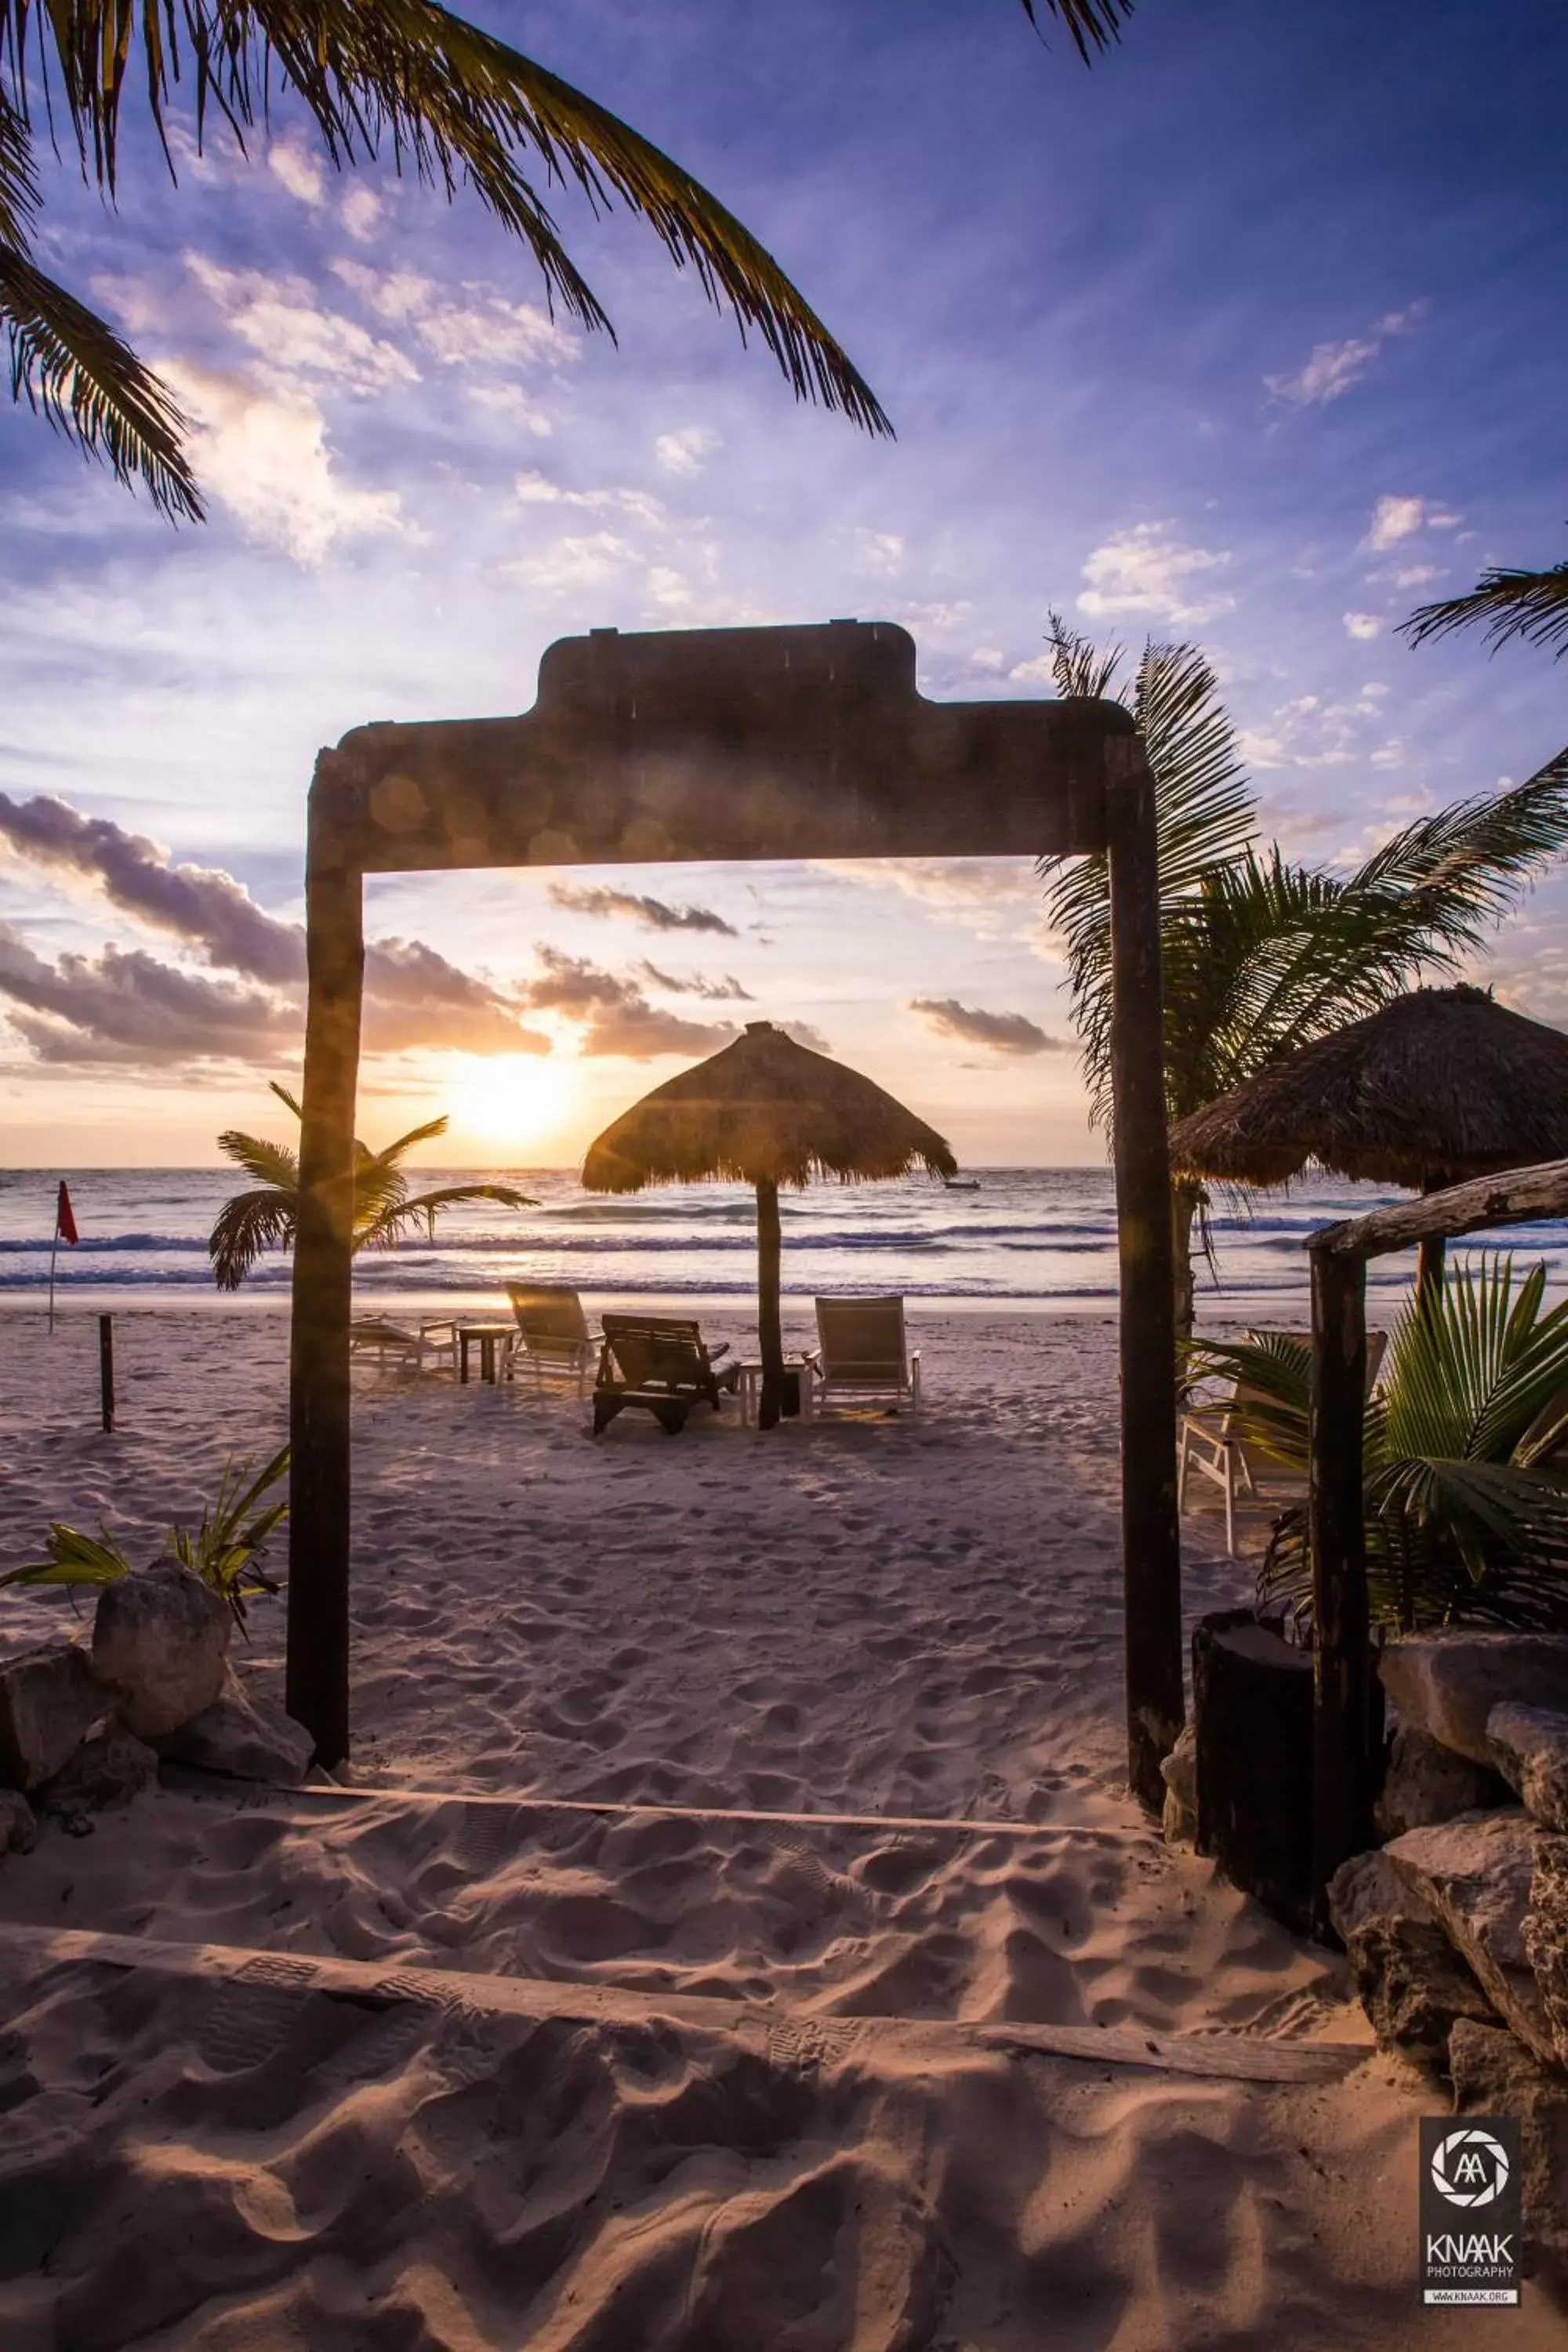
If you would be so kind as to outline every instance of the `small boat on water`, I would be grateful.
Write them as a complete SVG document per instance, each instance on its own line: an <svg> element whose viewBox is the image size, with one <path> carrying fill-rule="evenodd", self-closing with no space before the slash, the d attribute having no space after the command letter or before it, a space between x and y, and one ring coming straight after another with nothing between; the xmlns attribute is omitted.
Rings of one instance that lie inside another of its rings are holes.
<svg viewBox="0 0 1568 2352"><path fill-rule="evenodd" d="M951 1191L954 1190L969 1192L975 1192L982 1189L978 1179L943 1178L944 1189Z"/></svg>

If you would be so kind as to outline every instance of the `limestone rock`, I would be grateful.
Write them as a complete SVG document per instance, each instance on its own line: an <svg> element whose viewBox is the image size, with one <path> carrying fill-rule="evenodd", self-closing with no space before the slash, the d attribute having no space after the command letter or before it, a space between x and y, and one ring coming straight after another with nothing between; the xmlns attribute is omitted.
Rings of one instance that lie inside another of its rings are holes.
<svg viewBox="0 0 1568 2352"><path fill-rule="evenodd" d="M157 1752L118 1722L110 1721L83 1742L61 1771L38 1792L39 1810L47 1814L65 1815L122 1809L158 1780Z"/></svg>
<svg viewBox="0 0 1568 2352"><path fill-rule="evenodd" d="M26 1853L37 1842L37 1823L30 1805L20 1792L9 1790L0 1790L0 1857L11 1853Z"/></svg>
<svg viewBox="0 0 1568 2352"><path fill-rule="evenodd" d="M161 1559L147 1569L103 1588L98 1603L92 1642L92 1671L119 1695L118 1713L128 1728L144 1739L170 1733L211 1705L222 1689L232 1620L226 1604L199 1579L173 1559Z"/></svg>
<svg viewBox="0 0 1568 2352"><path fill-rule="evenodd" d="M1447 1821L1464 1811L1506 1806L1511 1802L1511 1788L1497 1769L1476 1763L1412 1726L1402 1726L1394 1735L1387 1775L1374 1811L1374 1827L1379 1837L1385 1842L1409 1830Z"/></svg>
<svg viewBox="0 0 1568 2352"><path fill-rule="evenodd" d="M1542 1836L1538 1839L1529 1911L1523 1923L1522 1940L1550 2023L1558 2063L1568 2068L1568 1837Z"/></svg>
<svg viewBox="0 0 1568 2352"><path fill-rule="evenodd" d="M1173 1751L1163 1759L1161 1769L1166 1787L1163 1815L1163 1834L1168 1845L1194 1845L1197 1832L1196 1759L1194 1726L1185 1723Z"/></svg>
<svg viewBox="0 0 1568 2352"><path fill-rule="evenodd" d="M84 1650L61 1639L0 1662L0 1783L25 1790L38 1787L62 1768L104 1709L104 1699Z"/></svg>
<svg viewBox="0 0 1568 2352"><path fill-rule="evenodd" d="M1554 2288L1560 2300L1568 2278L1568 2075L1538 2064L1510 2034L1463 2018L1456 2023L1448 2045L1456 2115L1511 2116L1521 2121L1521 2185L1525 2239L1523 2268Z"/></svg>
<svg viewBox="0 0 1568 2352"><path fill-rule="evenodd" d="M1336 1874L1328 1889L1331 1917L1346 1948L1360 1997L1381 2045L1429 2063L1441 2063L1456 2018L1497 2023L1496 2011L1472 1973L1458 1956L1436 1909L1379 1851L1352 1857Z"/></svg>
<svg viewBox="0 0 1568 2352"><path fill-rule="evenodd" d="M1480 1765L1490 1766L1496 1762L1487 1744L1487 1721L1493 1708L1506 1700L1545 1708L1568 1708L1568 1635L1456 1630L1405 1636L1387 1643L1379 1655L1378 1673L1403 1727L1415 1729Z"/></svg>
<svg viewBox="0 0 1568 2352"><path fill-rule="evenodd" d="M217 1699L159 1744L162 1754L170 1759L241 1779L294 1786L303 1782L315 1748L311 1736L274 1703L249 1692L230 1667Z"/></svg>
<svg viewBox="0 0 1568 2352"><path fill-rule="evenodd" d="M1523 1946L1523 1922L1530 1908L1538 1832L1522 1810L1462 1815L1451 1822L1408 1832L1381 1850L1409 1888L1428 1902L1502 2019L1536 2055L1550 2063L1555 2055L1551 2021Z"/></svg>
<svg viewBox="0 0 1568 2352"><path fill-rule="evenodd" d="M1494 1707L1487 1722L1487 1741L1497 1765L1534 1818L1552 1830L1568 1833L1568 1713L1510 1701Z"/></svg>

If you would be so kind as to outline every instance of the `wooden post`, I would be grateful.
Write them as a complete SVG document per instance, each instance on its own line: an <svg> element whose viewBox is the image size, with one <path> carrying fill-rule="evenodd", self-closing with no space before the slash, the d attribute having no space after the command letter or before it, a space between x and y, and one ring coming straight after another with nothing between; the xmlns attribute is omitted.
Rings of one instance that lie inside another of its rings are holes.
<svg viewBox="0 0 1568 2352"><path fill-rule="evenodd" d="M783 1362L781 1315L782 1240L778 1185L774 1182L759 1180L755 1186L757 1203L759 1350L763 1368L758 1424L761 1429L773 1429L780 1418L783 1402Z"/></svg>
<svg viewBox="0 0 1568 2352"><path fill-rule="evenodd" d="M310 810L306 888L309 990L300 1173L300 1209L292 1284L289 1560L286 1689L287 1710L315 1737L317 1759L330 1768L346 1757L349 1742L349 1574L351 1502L349 1327L352 1305L354 1118L363 961L362 874L329 839L321 814L321 790L342 756L325 751L318 761Z"/></svg>
<svg viewBox="0 0 1568 2352"><path fill-rule="evenodd" d="M1111 1050L1120 1267L1123 1561L1129 1776L1134 1794L1154 1811L1164 1801L1160 1761L1173 1747L1184 1719L1180 1541L1176 1491L1175 1356L1172 1200L1164 1090L1157 842L1153 781L1141 740L1112 737L1105 745L1112 968Z"/></svg>
<svg viewBox="0 0 1568 2352"><path fill-rule="evenodd" d="M1370 1640L1364 1538L1363 1444L1366 1361L1365 1262L1359 1255L1311 1248L1313 1368L1309 1510L1314 1620L1313 1864L1312 1927L1321 1937L1331 1933L1326 1907L1326 1884L1342 1862L1371 1844Z"/></svg>
<svg viewBox="0 0 1568 2352"><path fill-rule="evenodd" d="M104 1433L112 1433L115 1421L115 1405L112 1320L111 1314L101 1314L99 1318L101 1424Z"/></svg>

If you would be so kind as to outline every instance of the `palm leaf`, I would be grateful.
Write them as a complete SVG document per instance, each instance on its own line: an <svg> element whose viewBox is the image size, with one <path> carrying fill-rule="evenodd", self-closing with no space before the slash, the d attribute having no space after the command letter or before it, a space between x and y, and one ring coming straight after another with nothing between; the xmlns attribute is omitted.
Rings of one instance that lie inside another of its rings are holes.
<svg viewBox="0 0 1568 2352"><path fill-rule="evenodd" d="M59 97L86 168L111 193L118 174L120 119L138 26L146 101L166 152L165 115L188 62L199 144L213 110L239 136L267 117L271 92L288 89L304 102L334 163L352 166L383 152L449 197L463 184L533 254L551 296L586 328L608 328L607 316L563 246L552 217L519 162L531 157L547 183L574 184L597 210L616 203L647 221L677 267L691 268L710 301L732 312L743 336L753 330L773 354L797 397L815 399L875 433L890 429L876 397L795 287L749 232L692 177L608 110L493 37L428 0L59 0L36 12L28 0L0 0L0 50L8 52L19 103L26 105L30 55L43 76L51 55L59 73ZM1079 46L1116 0L1051 0L1070 9Z"/></svg>
<svg viewBox="0 0 1568 2352"><path fill-rule="evenodd" d="M298 1225L298 1199L294 1193L267 1188L237 1194L224 1204L209 1238L209 1255L217 1286L229 1290L237 1289L263 1251L272 1247L289 1248L293 1243Z"/></svg>
<svg viewBox="0 0 1568 2352"><path fill-rule="evenodd" d="M1493 650L1516 637L1532 645L1554 647L1559 659L1568 649L1568 562L1539 571L1498 567L1484 572L1476 588L1463 595L1422 605L1400 626L1415 646L1469 626L1480 626Z"/></svg>
<svg viewBox="0 0 1568 2352"><path fill-rule="evenodd" d="M485 1199L512 1208L538 1205L537 1199L504 1184L482 1182L445 1187L399 1201L386 1207L371 1222L359 1230L355 1248L388 1249L396 1246L409 1225L424 1221L428 1236L434 1240L434 1220L440 1208Z"/></svg>
<svg viewBox="0 0 1568 2352"><path fill-rule="evenodd" d="M298 1190L298 1156L292 1150L239 1130L226 1130L218 1136L219 1150L260 1182L291 1192Z"/></svg>
<svg viewBox="0 0 1568 2352"><path fill-rule="evenodd" d="M1095 53L1102 52L1120 38L1120 26L1132 15L1135 0L1041 0L1041 5L1065 26L1085 65L1092 64ZM1039 16L1035 0L1020 0L1029 21L1039 29Z"/></svg>
<svg viewBox="0 0 1568 2352"><path fill-rule="evenodd" d="M0 1574L0 1587L25 1584L57 1586L101 1586L131 1574L131 1565L122 1549L101 1529L96 1538L62 1522L50 1524L47 1558L44 1560Z"/></svg>

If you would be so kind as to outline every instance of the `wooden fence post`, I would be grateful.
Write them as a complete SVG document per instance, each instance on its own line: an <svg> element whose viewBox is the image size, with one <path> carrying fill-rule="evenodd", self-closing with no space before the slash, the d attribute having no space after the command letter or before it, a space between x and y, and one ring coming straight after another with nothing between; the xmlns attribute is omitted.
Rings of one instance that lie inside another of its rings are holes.
<svg viewBox="0 0 1568 2352"><path fill-rule="evenodd" d="M342 754L321 753L311 799L306 884L309 992L300 1162L300 1204L293 1273L290 1374L290 1496L286 1698L287 1710L315 1737L317 1760L331 1768L347 1755L349 1741L349 1565L351 1529L351 1463L349 1329L352 1308L354 1119L363 965L363 887L360 870L329 838L320 814L320 790Z"/></svg>
<svg viewBox="0 0 1568 2352"><path fill-rule="evenodd" d="M112 1320L111 1314L101 1314L99 1318L101 1428L105 1433L112 1433L115 1423L115 1400Z"/></svg>
<svg viewBox="0 0 1568 2352"><path fill-rule="evenodd" d="M1180 1538L1176 1490L1175 1345L1172 1201L1164 1088L1157 841L1153 779L1139 739L1111 737L1105 747L1112 965L1113 1139L1119 1230L1125 1655L1130 1782L1136 1796L1152 1811L1163 1804L1161 1759L1173 1748L1184 1719Z"/></svg>
<svg viewBox="0 0 1568 2352"><path fill-rule="evenodd" d="M1309 1517L1314 1622L1313 1927L1320 1936L1331 1932L1325 1905L1327 1883L1342 1862L1371 1844L1371 1659L1364 1532L1363 1447L1366 1374L1365 1264L1361 1255L1311 1248L1313 1364Z"/></svg>

